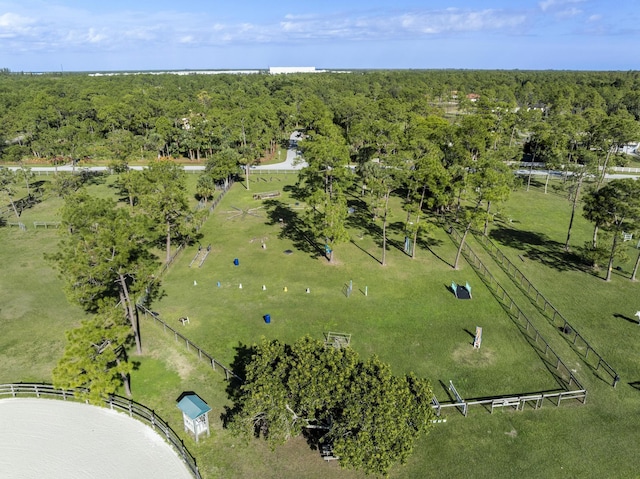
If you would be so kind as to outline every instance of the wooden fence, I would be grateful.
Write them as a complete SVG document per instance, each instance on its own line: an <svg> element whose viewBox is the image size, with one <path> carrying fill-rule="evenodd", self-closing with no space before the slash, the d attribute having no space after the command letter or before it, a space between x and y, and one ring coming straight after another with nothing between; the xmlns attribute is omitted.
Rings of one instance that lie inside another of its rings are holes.
<svg viewBox="0 0 640 479"><path fill-rule="evenodd" d="M225 375L225 379L228 380L233 377L241 382L245 381L231 370L231 369L224 365L176 330L161 319L157 313L151 311L139 303L136 308L144 314L145 319L152 318L155 324L162 326L165 333L169 332L172 333L176 342L180 342L185 345L186 349L197 354L200 360L206 359L213 370L218 371L222 371Z"/></svg>
<svg viewBox="0 0 640 479"><path fill-rule="evenodd" d="M166 439L184 461L191 472L196 479L202 479L195 458L185 446L183 441L167 423L152 410L141 404L120 396L113 395L103 403L103 407L123 412L136 419L150 426ZM81 390L64 390L55 388L50 384L19 383L17 384L0 384L0 397L50 398L87 403L75 396Z"/></svg>
<svg viewBox="0 0 640 479"><path fill-rule="evenodd" d="M579 400L583 405L586 401L587 392L567 366L522 311L508 293L497 281L465 241L462 252L469 263L503 307L541 359L547 368L553 375L561 386L560 390L507 395L461 401L457 395L456 399L448 403L441 403L436 400L431 405L439 414L443 408L458 408L466 417L469 406L481 405L493 412L494 408L505 407L511 407L522 410L529 404L536 409L542 406L545 401L555 401L555 405L559 406L563 400L570 399ZM459 244L461 240L460 232L452 228L450 235L455 243Z"/></svg>
<svg viewBox="0 0 640 479"><path fill-rule="evenodd" d="M486 410L492 414L496 408L510 408L517 411L524 411L528 406L536 410L540 408L546 403L556 406L560 406L563 400L567 400L574 399L579 401L583 404L586 402L587 390L568 390L566 391L559 391L532 393L520 395L514 395L500 396L489 398L464 400L445 403L440 403L435 397L432 401L432 408L436 411L436 415L440 416L443 410L454 408L458 410L466 417L471 406L481 406Z"/></svg>
<svg viewBox="0 0 640 479"><path fill-rule="evenodd" d="M574 350L583 357L586 362L597 371L601 369L609 376L612 386L615 388L621 377L577 330L545 297L504 254L500 250L497 245L484 235L476 234L476 238L509 276L540 310L546 318L564 334L565 339L571 343Z"/></svg>

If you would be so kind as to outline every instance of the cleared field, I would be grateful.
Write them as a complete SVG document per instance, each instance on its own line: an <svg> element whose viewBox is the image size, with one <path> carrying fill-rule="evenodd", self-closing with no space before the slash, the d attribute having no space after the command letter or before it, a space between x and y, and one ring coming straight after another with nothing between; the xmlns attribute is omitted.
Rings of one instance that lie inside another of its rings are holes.
<svg viewBox="0 0 640 479"><path fill-rule="evenodd" d="M211 245L211 253L201 268L188 266L198 249L195 245L187 249L162 281L166 294L153 308L166 320L178 324L178 318L188 315L190 322L181 332L225 364L232 364L237 346L254 344L262 336L288 342L307 334L320 339L328 330L352 334L352 347L364 356L376 354L389 363L397 373L413 370L417 374L431 379L441 400L449 399L439 386L452 380L467 398L551 389L556 387L537 357L469 267L454 272L446 260L455 256L453 244L441 230L436 230L435 248L442 259L422 250L414 260L395 248L388 252L388 264L383 268L375 258L382 254L374 238L366 234L359 240L358 231L353 231L353 242L337 246L335 253L338 264L332 265L304 245L279 222L279 216L288 205L296 205L286 192L276 200L256 201L251 198L258 191L282 184L257 182L250 191L236 184L203 228L200 244ZM450 290L451 281L472 284L473 300L457 300ZM472 344L476 326L483 326L483 348L474 351ZM346 287L353 285L353 292L347 298ZM262 317L270 314L271 322L267 325ZM285 222L296 221L290 216Z"/></svg>

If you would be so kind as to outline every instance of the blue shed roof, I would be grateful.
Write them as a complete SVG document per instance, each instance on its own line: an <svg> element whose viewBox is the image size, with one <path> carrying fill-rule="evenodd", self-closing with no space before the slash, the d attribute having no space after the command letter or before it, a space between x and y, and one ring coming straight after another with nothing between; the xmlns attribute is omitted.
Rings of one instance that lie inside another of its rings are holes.
<svg viewBox="0 0 640 479"><path fill-rule="evenodd" d="M179 401L177 405L190 419L194 420L197 418L210 411L211 409L198 395L194 394L189 395L185 396Z"/></svg>

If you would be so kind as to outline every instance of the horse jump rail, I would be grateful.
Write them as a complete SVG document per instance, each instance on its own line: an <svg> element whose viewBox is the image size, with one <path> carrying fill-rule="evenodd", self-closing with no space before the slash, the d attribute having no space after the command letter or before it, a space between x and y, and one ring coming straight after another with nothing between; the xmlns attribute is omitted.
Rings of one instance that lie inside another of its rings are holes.
<svg viewBox="0 0 640 479"><path fill-rule="evenodd" d="M274 191L259 193L254 194L253 197L254 200L258 200L272 198L278 197L282 194L281 193L278 189L277 191Z"/></svg>

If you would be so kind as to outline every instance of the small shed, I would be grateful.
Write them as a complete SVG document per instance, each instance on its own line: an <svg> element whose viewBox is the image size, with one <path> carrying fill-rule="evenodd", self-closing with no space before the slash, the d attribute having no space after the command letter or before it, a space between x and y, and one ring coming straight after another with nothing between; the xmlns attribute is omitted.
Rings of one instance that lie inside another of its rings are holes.
<svg viewBox="0 0 640 479"><path fill-rule="evenodd" d="M182 411L185 431L189 431L194 434L197 443L200 434L206 432L208 437L210 434L208 417L208 413L211 409L196 393L190 393L184 395L178 402L177 406Z"/></svg>

